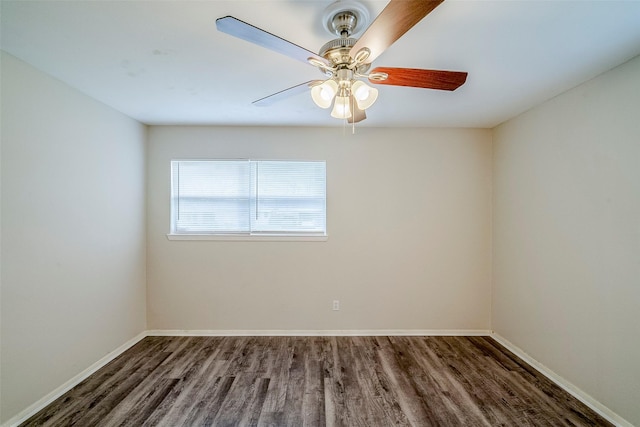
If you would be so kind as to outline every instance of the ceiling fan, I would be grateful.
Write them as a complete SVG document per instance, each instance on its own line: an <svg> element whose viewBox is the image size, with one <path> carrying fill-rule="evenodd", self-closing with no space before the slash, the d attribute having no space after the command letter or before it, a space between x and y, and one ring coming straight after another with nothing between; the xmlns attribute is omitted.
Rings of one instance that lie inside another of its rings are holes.
<svg viewBox="0 0 640 427"><path fill-rule="evenodd" d="M216 20L216 27L220 31L307 63L316 67L326 75L326 79L309 81L286 89L253 102L254 105L266 106L290 96L310 90L313 101L321 108L333 107L331 114L334 118L345 119L351 124L366 119L365 111L377 100L378 90L366 84L363 79L373 84L391 85L452 91L465 84L467 72L405 68L379 67L370 70L371 63L384 51L445 0L391 0L359 39L350 38L368 23L369 15L367 10L360 2L349 0L339 0L326 7L323 18L327 30L340 37L326 43L317 54L277 36L231 16L226 16Z"/></svg>

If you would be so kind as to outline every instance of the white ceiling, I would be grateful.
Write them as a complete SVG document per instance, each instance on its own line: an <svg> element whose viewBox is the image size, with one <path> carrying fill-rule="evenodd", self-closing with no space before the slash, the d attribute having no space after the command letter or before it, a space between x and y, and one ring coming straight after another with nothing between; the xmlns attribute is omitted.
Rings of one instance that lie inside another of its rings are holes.
<svg viewBox="0 0 640 427"><path fill-rule="evenodd" d="M296 95L269 107L255 107L250 102L305 81L323 78L321 73L314 67L217 31L214 20L228 14L315 52L332 37L321 25L323 11L333 0L314 1L288 0L198 1L1 1L1 45L2 49L133 118L148 124L268 125L335 126L342 123L314 105L308 94ZM379 85L379 100L367 111L368 119L357 126L470 127L492 127L639 54L640 54L640 1L530 0L446 0L376 60L372 66L387 66L468 71L467 83L454 92ZM387 1L363 1L373 18L382 11Z"/></svg>

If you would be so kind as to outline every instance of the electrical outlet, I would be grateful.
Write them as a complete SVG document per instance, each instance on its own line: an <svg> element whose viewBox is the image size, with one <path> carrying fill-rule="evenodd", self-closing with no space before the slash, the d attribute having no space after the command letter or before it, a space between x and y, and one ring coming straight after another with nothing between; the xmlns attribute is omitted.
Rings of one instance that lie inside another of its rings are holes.
<svg viewBox="0 0 640 427"><path fill-rule="evenodd" d="M333 311L339 311L340 309L340 302L339 300L335 300L333 301L333 305L332 307Z"/></svg>

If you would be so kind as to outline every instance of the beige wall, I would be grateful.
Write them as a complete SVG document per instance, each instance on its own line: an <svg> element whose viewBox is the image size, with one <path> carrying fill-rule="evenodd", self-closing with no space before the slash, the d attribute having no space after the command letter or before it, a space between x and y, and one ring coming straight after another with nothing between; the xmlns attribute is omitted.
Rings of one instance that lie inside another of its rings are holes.
<svg viewBox="0 0 640 427"><path fill-rule="evenodd" d="M151 127L149 133L148 179L148 325L150 329L281 330L464 329L490 329L491 133L485 130L380 129L357 128L354 136L340 128L245 128ZM168 241L170 205L170 159L233 158L327 160L328 242L264 242ZM341 311L331 311L331 300L341 300Z"/></svg>
<svg viewBox="0 0 640 427"><path fill-rule="evenodd" d="M50 78L6 54L2 56L1 244L1 423L145 329L287 330L492 329L630 421L640 425L637 398L640 394L640 162L640 62L638 58L536 108L494 130L396 129L357 128L356 136L336 128L256 128L150 127L147 151L147 229L145 261L145 127ZM186 158L323 159L327 161L329 239L325 242L168 241L166 237L169 227L169 160ZM340 312L330 310L333 299L341 300Z"/></svg>
<svg viewBox="0 0 640 427"><path fill-rule="evenodd" d="M145 181L145 127L32 68L11 56L2 53L2 177L1 348L1 420L6 421L145 329Z"/></svg>
<svg viewBox="0 0 640 427"><path fill-rule="evenodd" d="M498 127L494 136L494 249L493 328L517 346L634 424L640 425L640 232L640 61L639 57Z"/></svg>

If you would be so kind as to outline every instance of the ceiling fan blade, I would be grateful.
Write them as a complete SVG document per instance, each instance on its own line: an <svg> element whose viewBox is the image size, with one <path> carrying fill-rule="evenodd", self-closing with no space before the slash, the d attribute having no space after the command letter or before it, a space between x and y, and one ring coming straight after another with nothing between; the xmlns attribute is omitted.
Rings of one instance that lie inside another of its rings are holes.
<svg viewBox="0 0 640 427"><path fill-rule="evenodd" d="M357 123L366 119L366 114L365 110L360 109L355 101L354 97L350 95L350 104L352 107L352 116L347 119L348 124L349 123Z"/></svg>
<svg viewBox="0 0 640 427"><path fill-rule="evenodd" d="M413 87L453 91L465 83L468 73L455 71L434 70L406 68L378 67L371 71L371 74L378 73L384 73L388 74L387 80L368 80L372 83L377 84Z"/></svg>
<svg viewBox="0 0 640 427"><path fill-rule="evenodd" d="M423 18L445 0L391 0L390 2L364 33L350 51L351 56L354 57L361 49L366 48L370 49L370 54L364 63L370 63L374 60L385 50L401 37Z"/></svg>
<svg viewBox="0 0 640 427"><path fill-rule="evenodd" d="M231 16L226 16L216 20L216 28L220 31L244 40L266 48L306 63L310 57L326 64L330 64L327 60L312 52L284 39Z"/></svg>
<svg viewBox="0 0 640 427"><path fill-rule="evenodd" d="M318 80L312 80L283 90L268 96L252 102L253 105L260 106L268 106L274 103L295 95L308 91L309 89L317 84L320 84L324 81Z"/></svg>

